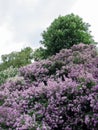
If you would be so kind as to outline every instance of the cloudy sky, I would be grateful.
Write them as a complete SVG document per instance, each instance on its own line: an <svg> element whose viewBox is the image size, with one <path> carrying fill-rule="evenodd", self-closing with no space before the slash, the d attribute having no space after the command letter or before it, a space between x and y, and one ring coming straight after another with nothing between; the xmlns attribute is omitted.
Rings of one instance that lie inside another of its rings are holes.
<svg viewBox="0 0 98 130"><path fill-rule="evenodd" d="M97 38L98 30L98 22L97 24L98 18L98 14L97 16L98 9L97 4L97 0L0 0L0 55L9 53L13 51L18 51L27 46L29 46L33 48L38 48L40 45L39 41L41 40L41 33L50 25L52 21L60 15L63 16L67 14L73 13L78 15L83 18L84 21L89 23L91 26L90 30L92 31L92 35L93 35L96 42L98 42L98 36Z"/></svg>

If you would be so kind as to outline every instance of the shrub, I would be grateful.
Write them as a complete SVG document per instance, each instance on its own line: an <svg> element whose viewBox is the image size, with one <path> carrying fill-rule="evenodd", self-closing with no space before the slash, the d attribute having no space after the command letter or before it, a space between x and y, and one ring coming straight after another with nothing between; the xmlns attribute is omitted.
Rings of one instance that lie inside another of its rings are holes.
<svg viewBox="0 0 98 130"><path fill-rule="evenodd" d="M24 129L33 130L77 130L97 130L98 126L98 57L94 46L90 45L78 44L80 45L75 45L69 50L65 49L61 50L58 54L51 57L49 59L38 62L34 62L34 63L25 67L20 68L20 72L19 76L22 77L22 83L19 79L17 80L9 80L4 84L0 86L0 125L1 129L6 130L26 130ZM74 58L78 53L81 60L78 62L74 62Z"/></svg>

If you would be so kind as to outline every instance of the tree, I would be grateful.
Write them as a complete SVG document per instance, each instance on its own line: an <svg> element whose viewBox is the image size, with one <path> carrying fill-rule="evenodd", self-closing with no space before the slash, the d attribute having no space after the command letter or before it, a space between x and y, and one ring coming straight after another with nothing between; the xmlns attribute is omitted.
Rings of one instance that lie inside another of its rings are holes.
<svg viewBox="0 0 98 130"><path fill-rule="evenodd" d="M33 57L33 52L32 48L28 47L27 47L23 49L19 52L11 52L10 54L6 54L1 56L2 62L0 65L0 71L3 70L4 70L10 67L11 66L15 68L20 68L18 67L24 66L31 63L31 61Z"/></svg>
<svg viewBox="0 0 98 130"><path fill-rule="evenodd" d="M43 39L42 38L41 44L43 44L46 49L48 57L49 56L53 55L57 53L61 50L61 49L66 48L68 49L75 44L78 44L82 42L82 43L87 44L95 43L91 34L90 35L91 31L89 31L89 28L91 26L87 23L83 22L83 21L82 17L81 19L78 15L70 14L65 16L60 16L52 22L50 26L45 30L47 31L43 31L42 35Z"/></svg>
<svg viewBox="0 0 98 130"><path fill-rule="evenodd" d="M35 61L42 60L42 59L46 59L47 57L47 53L46 49L45 49L41 47L37 49L36 49L33 54L33 57Z"/></svg>

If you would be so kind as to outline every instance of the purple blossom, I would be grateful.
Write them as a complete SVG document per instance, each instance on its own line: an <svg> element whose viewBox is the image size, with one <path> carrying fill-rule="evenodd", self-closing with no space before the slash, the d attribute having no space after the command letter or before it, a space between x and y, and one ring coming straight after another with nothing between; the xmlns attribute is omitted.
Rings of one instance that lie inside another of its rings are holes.
<svg viewBox="0 0 98 130"><path fill-rule="evenodd" d="M70 50L64 49L57 54L53 56L46 60L43 60L21 68L19 70L20 72L16 80L8 80L0 86L0 129L5 130L3 129L12 130L97 130L98 128L98 70L98 58L95 47L92 45L86 45L82 44L74 45Z"/></svg>

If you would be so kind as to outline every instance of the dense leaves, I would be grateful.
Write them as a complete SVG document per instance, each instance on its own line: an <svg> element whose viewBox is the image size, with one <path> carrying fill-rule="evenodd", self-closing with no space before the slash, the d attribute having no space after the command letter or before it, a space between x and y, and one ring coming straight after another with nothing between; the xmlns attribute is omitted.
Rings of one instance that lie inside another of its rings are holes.
<svg viewBox="0 0 98 130"><path fill-rule="evenodd" d="M18 68L14 68L11 66L5 70L1 71L0 72L0 85L4 83L6 80L16 76L17 74L18 76L19 71L18 73Z"/></svg>
<svg viewBox="0 0 98 130"><path fill-rule="evenodd" d="M40 60L48 58L47 57L47 50L42 48L41 46L40 48L36 49L33 54L33 59L36 61Z"/></svg>
<svg viewBox="0 0 98 130"><path fill-rule="evenodd" d="M34 63L25 67L20 68L20 73L16 79L10 79L4 84L0 86L0 129L5 130L97 130L98 128L98 58L95 47L93 45L89 45L79 44L80 45L75 45L69 49L63 49L57 54L49 58L49 59L38 62L34 62Z"/></svg>
<svg viewBox="0 0 98 130"><path fill-rule="evenodd" d="M0 71L5 70L11 66L14 68L18 68L22 66L24 66L31 63L31 61L33 57L33 52L32 48L28 47L27 47L23 49L19 52L11 52L10 54L6 54L1 56L2 60L2 63L0 65Z"/></svg>
<svg viewBox="0 0 98 130"><path fill-rule="evenodd" d="M89 29L90 25L87 23L83 22L83 19L78 16L79 15L70 14L65 16L60 16L54 20L48 28L44 31L43 30L42 36L42 40L41 42L43 46L44 44L45 50L44 48L41 52L41 49L39 55L35 55L40 59L44 59L59 52L62 49L66 48L68 49L75 44L79 44L80 42L84 42L82 43L87 44L94 43L94 41L90 33ZM44 49L44 54L43 52ZM38 50L37 51L38 53Z"/></svg>

